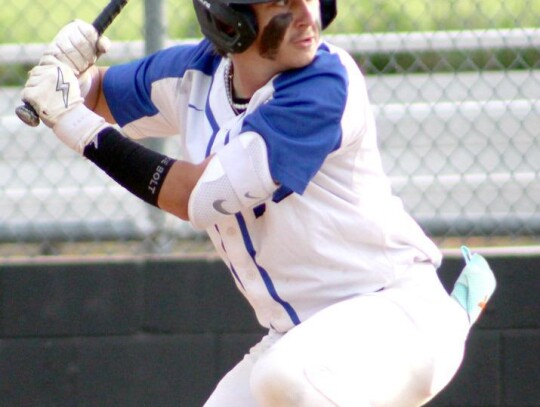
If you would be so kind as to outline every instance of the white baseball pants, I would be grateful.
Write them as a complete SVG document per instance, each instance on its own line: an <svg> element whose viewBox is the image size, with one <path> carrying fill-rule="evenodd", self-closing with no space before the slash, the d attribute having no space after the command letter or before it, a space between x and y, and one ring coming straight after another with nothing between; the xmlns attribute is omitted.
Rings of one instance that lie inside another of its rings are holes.
<svg viewBox="0 0 540 407"><path fill-rule="evenodd" d="M470 328L465 311L446 293L432 265L415 265L393 284L381 291L355 297L326 308L285 334L270 332L222 379L204 407L411 407L423 405L447 385L457 370L462 360L465 341Z"/></svg>

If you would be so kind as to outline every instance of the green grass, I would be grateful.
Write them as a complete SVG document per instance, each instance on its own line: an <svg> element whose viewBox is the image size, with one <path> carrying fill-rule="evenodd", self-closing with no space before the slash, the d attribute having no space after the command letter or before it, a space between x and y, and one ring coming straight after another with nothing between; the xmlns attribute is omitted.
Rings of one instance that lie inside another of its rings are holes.
<svg viewBox="0 0 540 407"><path fill-rule="evenodd" d="M338 5L340 12L336 21L329 29L330 33L352 33L398 31L420 31L528 27L538 27L540 19L540 0L449 0L339 0ZM91 21L107 1L27 0L0 0L0 43L21 43L46 42L50 40L61 26L75 18ZM188 0L166 0L166 11L169 37L176 38L200 36L192 7L192 2ZM144 4L143 0L132 0L107 33L113 40L131 40L143 38Z"/></svg>

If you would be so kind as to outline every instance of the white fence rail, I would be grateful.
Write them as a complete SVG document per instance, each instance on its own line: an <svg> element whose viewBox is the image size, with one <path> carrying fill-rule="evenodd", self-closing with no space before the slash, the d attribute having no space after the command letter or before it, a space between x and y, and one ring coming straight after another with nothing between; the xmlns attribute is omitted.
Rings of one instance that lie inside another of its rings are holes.
<svg viewBox="0 0 540 407"><path fill-rule="evenodd" d="M397 193L414 216L433 234L540 234L540 69L487 72L373 75L366 78L378 126L383 160ZM29 129L17 120L12 111L18 103L18 89L4 87L0 92L0 174L8 174L0 182L2 197L0 201L0 241L55 239L83 240L88 239L142 238L160 229L183 237L195 235L188 225L170 217L160 218L157 225L148 208L105 177L100 171L73 154L58 143L46 128ZM329 40L357 54L404 52L518 48L540 48L540 29L517 29L501 31L478 31L332 36ZM31 44L24 46L0 45L0 64L35 64L44 48L45 44ZM145 47L142 42L116 42L103 63L111 63L143 56ZM167 141L165 147L172 155L176 150L175 142Z"/></svg>

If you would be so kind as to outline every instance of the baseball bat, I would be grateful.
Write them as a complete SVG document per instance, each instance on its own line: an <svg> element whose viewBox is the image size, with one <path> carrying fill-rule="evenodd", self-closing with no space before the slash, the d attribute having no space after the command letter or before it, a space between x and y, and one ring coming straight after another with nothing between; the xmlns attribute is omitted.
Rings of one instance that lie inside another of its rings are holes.
<svg viewBox="0 0 540 407"><path fill-rule="evenodd" d="M128 0L111 0L102 10L93 22L92 24L100 36L101 36L128 2ZM31 105L25 102L23 105L17 107L15 111L20 120L21 120L26 124L32 127L38 126L40 122L39 116Z"/></svg>

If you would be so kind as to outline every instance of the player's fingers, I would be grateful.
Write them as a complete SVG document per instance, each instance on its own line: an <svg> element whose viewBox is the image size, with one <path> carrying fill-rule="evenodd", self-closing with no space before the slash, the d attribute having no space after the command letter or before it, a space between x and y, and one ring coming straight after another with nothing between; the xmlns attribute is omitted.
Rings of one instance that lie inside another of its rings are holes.
<svg viewBox="0 0 540 407"><path fill-rule="evenodd" d="M72 58L77 65L78 70L81 72L85 71L89 66L94 64L97 58L98 49L97 51L98 34L94 27L89 24L77 21L74 30L70 32L65 45L67 48L64 49L68 55Z"/></svg>
<svg viewBox="0 0 540 407"><path fill-rule="evenodd" d="M36 69L39 67L35 67L29 72L29 76L25 85L25 89L30 88L32 88L40 84L41 73L39 69Z"/></svg>
<svg viewBox="0 0 540 407"><path fill-rule="evenodd" d="M77 31L75 31L71 37L71 41L74 47L78 49L81 54L87 58L90 59L96 56L100 50L99 44L100 40L99 34L94 26L88 23L84 22L80 20L75 20L74 24L76 25ZM80 36L76 35L80 33ZM106 49L103 50L106 52Z"/></svg>
<svg viewBox="0 0 540 407"><path fill-rule="evenodd" d="M110 49L111 41L106 35L99 36L96 29L93 25L76 20L78 32L80 33L80 36L75 33L70 37L70 41L74 49L76 49L80 55L82 61L86 62L78 67L80 72L84 72L90 66L94 64L99 56L103 55Z"/></svg>
<svg viewBox="0 0 540 407"><path fill-rule="evenodd" d="M80 53L79 49L73 47L68 38L66 42L60 42L56 43L54 48L52 48L49 54L54 56L61 62L65 63L71 67L75 71L77 75L84 71L88 66L88 62L84 56Z"/></svg>
<svg viewBox="0 0 540 407"><path fill-rule="evenodd" d="M110 49L111 45L111 41L107 36L103 35L99 37L99 38L96 45L97 51L97 55L100 56L106 53Z"/></svg>
<svg viewBox="0 0 540 407"><path fill-rule="evenodd" d="M59 60L67 64L79 74L85 71L90 65L94 64L97 58L97 50L98 34L96 30L92 25L79 20L75 20L62 28L56 36L46 53L54 56Z"/></svg>
<svg viewBox="0 0 540 407"><path fill-rule="evenodd" d="M49 47L44 53L44 57L51 56L55 58L59 61L68 65L78 74L87 68L88 62L78 49L74 47L69 37L64 37L62 38L58 38L56 42Z"/></svg>
<svg viewBox="0 0 540 407"><path fill-rule="evenodd" d="M29 104L33 107L36 112L40 113L40 107L38 101L39 97L43 92L43 88L46 84L47 79L46 77L51 71L51 66L39 65L32 69L29 73L29 77L21 93L21 100Z"/></svg>

